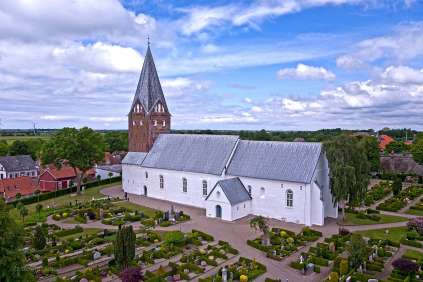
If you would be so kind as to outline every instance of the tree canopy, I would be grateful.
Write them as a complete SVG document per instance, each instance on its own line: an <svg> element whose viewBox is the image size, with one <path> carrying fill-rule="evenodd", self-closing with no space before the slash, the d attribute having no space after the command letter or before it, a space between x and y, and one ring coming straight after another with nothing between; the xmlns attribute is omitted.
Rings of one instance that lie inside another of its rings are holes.
<svg viewBox="0 0 423 282"><path fill-rule="evenodd" d="M336 137L331 140L324 143L326 154L329 162L330 172L330 187L334 203L338 203L341 207L343 212L343 217L345 220L345 210L346 204L352 206L356 206L360 204L364 198L366 193L370 178L370 166L366 152L363 147L359 143L355 137L343 136Z"/></svg>
<svg viewBox="0 0 423 282"><path fill-rule="evenodd" d="M104 133L104 137L106 144L106 150L110 152L121 151L127 151L128 149L128 133L124 131L125 132L117 131L110 131L112 132L108 132Z"/></svg>
<svg viewBox="0 0 423 282"><path fill-rule="evenodd" d="M66 164L74 168L77 179L77 193L80 193L80 186L86 172L96 164L104 159L105 144L103 135L89 128L85 127L80 129L70 128L64 128L60 130L43 146L42 154L42 164L48 164L53 163L59 168Z"/></svg>
<svg viewBox="0 0 423 282"><path fill-rule="evenodd" d="M417 139L417 141L412 147L411 151L413 158L418 164L423 165L423 139Z"/></svg>
<svg viewBox="0 0 423 282"><path fill-rule="evenodd" d="M14 281L18 282L29 281L35 281L35 279L30 271L25 268L25 258L22 250L24 243L24 229L13 220L9 213L9 209L2 198L0 198L0 275L0 281Z"/></svg>

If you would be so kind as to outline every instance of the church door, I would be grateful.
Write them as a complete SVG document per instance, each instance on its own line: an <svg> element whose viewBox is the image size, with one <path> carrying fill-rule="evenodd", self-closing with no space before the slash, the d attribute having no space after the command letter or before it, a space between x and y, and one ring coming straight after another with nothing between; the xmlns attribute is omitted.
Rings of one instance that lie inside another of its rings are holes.
<svg viewBox="0 0 423 282"><path fill-rule="evenodd" d="M144 185L144 196L147 196L147 186Z"/></svg>
<svg viewBox="0 0 423 282"><path fill-rule="evenodd" d="M222 218L222 209L220 205L216 205L216 218Z"/></svg>

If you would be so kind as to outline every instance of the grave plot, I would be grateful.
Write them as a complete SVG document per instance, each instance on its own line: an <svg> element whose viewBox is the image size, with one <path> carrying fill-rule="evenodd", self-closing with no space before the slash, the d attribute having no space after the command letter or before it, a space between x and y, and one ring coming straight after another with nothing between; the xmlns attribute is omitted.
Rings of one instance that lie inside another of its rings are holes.
<svg viewBox="0 0 423 282"><path fill-rule="evenodd" d="M281 260L296 251L302 246L306 246L307 242L312 242L318 240L322 236L321 232L305 227L300 233L296 234L293 232L288 230L277 228L272 228L268 235L268 238L263 237L247 241L247 244L266 253L267 257L277 260Z"/></svg>
<svg viewBox="0 0 423 282"><path fill-rule="evenodd" d="M403 208L407 206L408 203L423 194L423 187L417 186L411 186L403 190L397 195L390 198L385 201L377 206L377 209L381 210L388 211L396 212Z"/></svg>
<svg viewBox="0 0 423 282"><path fill-rule="evenodd" d="M392 262L393 269L390 275L387 279L387 281L397 282L408 281L423 281L423 273L421 270L423 262L423 253L419 251L415 250L408 249L402 256L402 257Z"/></svg>
<svg viewBox="0 0 423 282"><path fill-rule="evenodd" d="M266 267L262 264L254 260L249 259L241 256L237 262L224 267L220 268L217 273L208 277L199 279L199 282L207 282L236 281L242 281L240 282L252 281L266 272Z"/></svg>

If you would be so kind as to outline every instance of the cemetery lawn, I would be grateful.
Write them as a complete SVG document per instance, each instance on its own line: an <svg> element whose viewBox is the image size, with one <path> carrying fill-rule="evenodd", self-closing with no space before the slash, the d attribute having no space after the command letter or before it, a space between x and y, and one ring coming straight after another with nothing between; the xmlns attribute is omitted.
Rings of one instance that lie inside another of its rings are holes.
<svg viewBox="0 0 423 282"><path fill-rule="evenodd" d="M366 237L368 237L372 239L388 239L394 242L399 243L400 243L401 239L402 239L406 238L407 228L408 227L403 227L385 228L381 229L377 229L362 231L357 231L356 233L360 234ZM386 230L390 230L388 234L385 233Z"/></svg>
<svg viewBox="0 0 423 282"><path fill-rule="evenodd" d="M85 235L93 235L103 231L103 229L89 228L84 228L84 230L82 232L62 237L59 239L66 240L72 240L80 237L81 236L85 237Z"/></svg>
<svg viewBox="0 0 423 282"><path fill-rule="evenodd" d="M421 261L423 258L423 253L419 251L410 249L407 249L404 255L404 257L411 258L415 259L417 261Z"/></svg>
<svg viewBox="0 0 423 282"><path fill-rule="evenodd" d="M25 217L25 223L34 222L45 222L49 214L45 209L49 206L54 206L52 205L60 206L68 204L70 202L75 203L75 199L79 202L87 202L91 201L94 196L95 199L106 197L99 191L105 188L121 184L118 181L117 183L108 184L90 188L86 190L79 195L73 194L69 194L31 204L25 206L28 210L28 216ZM10 212L11 216L18 222L22 223L22 219L19 214L19 212L16 208L12 208ZM36 213L36 208L37 204L43 205L43 209L40 214Z"/></svg>
<svg viewBox="0 0 423 282"><path fill-rule="evenodd" d="M408 214L420 216L423 216L423 210L411 209L409 209L406 213Z"/></svg>
<svg viewBox="0 0 423 282"><path fill-rule="evenodd" d="M342 224L349 225L363 225L382 224L389 223L402 222L406 221L409 219L403 217L390 215L380 214L377 215L381 217L379 221L368 219L357 218L357 214L351 213L346 213L346 221Z"/></svg>
<svg viewBox="0 0 423 282"><path fill-rule="evenodd" d="M126 201L120 201L122 202L113 203L113 205L121 207L127 208L133 211L138 210L138 212L142 212L143 213L149 217L154 218L155 214L155 213L157 210L150 208Z"/></svg>

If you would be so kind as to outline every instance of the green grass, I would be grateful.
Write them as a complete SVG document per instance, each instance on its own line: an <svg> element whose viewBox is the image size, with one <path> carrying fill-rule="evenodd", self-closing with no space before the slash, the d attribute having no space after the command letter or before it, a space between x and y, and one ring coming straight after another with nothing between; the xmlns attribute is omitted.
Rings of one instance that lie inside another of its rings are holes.
<svg viewBox="0 0 423 282"><path fill-rule="evenodd" d="M103 229L89 228L85 228L82 232L74 234L73 234L59 238L63 241L64 240L72 240L78 238L82 235L82 237L85 237L85 235L91 235L96 234L103 231Z"/></svg>
<svg viewBox="0 0 423 282"><path fill-rule="evenodd" d="M417 261L419 261L423 260L423 253L419 251L415 250L407 249L404 255L404 256L414 259Z"/></svg>
<svg viewBox="0 0 423 282"><path fill-rule="evenodd" d="M400 243L401 239L406 238L407 228L408 227L396 227L392 228L374 229L371 230L361 231L359 231L355 232L366 237L368 237L372 239L388 239L394 242ZM390 230L388 234L385 233L386 230Z"/></svg>
<svg viewBox="0 0 423 282"><path fill-rule="evenodd" d="M116 203L113 204L120 207L124 207L133 210L133 211L138 210L139 212L143 212L146 215L150 217L154 217L155 213L157 210L143 206L133 203L127 201L124 201Z"/></svg>
<svg viewBox="0 0 423 282"><path fill-rule="evenodd" d="M22 141L34 139L43 139L45 140L50 138L50 136L45 136L45 135L43 136L0 136L0 141L4 140L9 144L10 144L17 140L22 140Z"/></svg>
<svg viewBox="0 0 423 282"><path fill-rule="evenodd" d="M423 216L423 210L409 209L406 213L408 214L420 216Z"/></svg>
<svg viewBox="0 0 423 282"><path fill-rule="evenodd" d="M99 191L105 188L121 184L119 183L113 183L95 187L93 187L85 190L82 194L73 196L70 194L38 202L43 205L43 208L47 208L47 206L61 206L69 203L70 202L74 203L76 199L79 202L87 202L91 201L93 197L96 198L106 197ZM43 210L40 214L39 218L35 208L38 203L34 203L26 206L29 212L27 217L25 217L25 222L36 222L40 221L44 222L49 214ZM19 222L22 222L19 212L15 207L10 212L13 218Z"/></svg>
<svg viewBox="0 0 423 282"><path fill-rule="evenodd" d="M381 214L377 214L382 218L378 221L373 221L375 220L357 218L357 214L351 213L346 213L346 222L343 223L346 225L361 225L382 224L389 223L402 222L406 221L409 219L403 217L390 215Z"/></svg>

